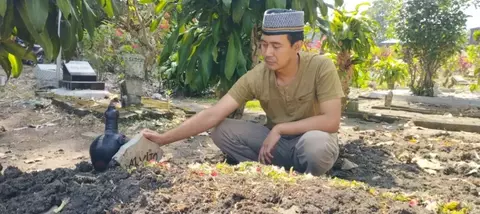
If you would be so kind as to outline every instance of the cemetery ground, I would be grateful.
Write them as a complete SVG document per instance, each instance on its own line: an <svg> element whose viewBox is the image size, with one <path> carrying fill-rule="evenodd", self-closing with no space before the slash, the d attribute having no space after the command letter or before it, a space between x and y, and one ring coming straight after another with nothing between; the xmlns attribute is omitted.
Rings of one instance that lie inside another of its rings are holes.
<svg viewBox="0 0 480 214"><path fill-rule="evenodd" d="M461 111L448 108L437 107L435 112L425 110L414 104L396 110L378 109L371 106L381 106L382 100L359 99L361 112L343 118L339 133L342 151L338 163L326 176L314 177L255 163L245 163L235 166L223 164L223 156L210 140L207 132L182 142L164 146L165 160L159 163L150 163L128 170L118 168L102 173L94 173L89 163L88 148L94 137L102 133L104 127L102 121L93 114L80 115L70 112L47 97L35 93L32 70L26 69L20 79L14 79L0 92L0 162L3 168L0 177L0 213L212 213L216 212L251 213L455 213L480 213L480 207L480 143L480 134L476 133L476 107ZM176 126L194 111L207 107L211 102L199 100L173 100L173 104L187 109L187 113L178 109L168 117L133 118L121 120L120 128L129 138L144 128L165 130ZM264 119L255 104L250 103L244 119L260 122ZM441 121L446 130L433 129L432 124L439 126ZM469 132L454 130L462 127L468 127ZM89 108L94 108L102 101L96 101Z"/></svg>

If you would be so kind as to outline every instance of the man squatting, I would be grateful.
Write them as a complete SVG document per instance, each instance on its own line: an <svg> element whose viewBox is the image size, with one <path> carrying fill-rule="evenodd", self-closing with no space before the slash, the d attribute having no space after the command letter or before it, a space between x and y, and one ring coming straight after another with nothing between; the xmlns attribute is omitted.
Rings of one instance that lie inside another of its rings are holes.
<svg viewBox="0 0 480 214"><path fill-rule="evenodd" d="M164 145L190 137L214 127L211 137L215 145L227 155L227 160L231 162L258 161L263 164L272 164L288 169L292 167L295 171L317 175L323 174L330 170L337 159L339 153L337 132L340 126L341 108L341 99L344 95L336 68L331 59L318 54L301 52L304 36L304 11L299 11L280 9L270 9L265 12L262 27L261 52L264 57L264 62L260 63L241 77L226 94L213 106L198 113L177 127L162 134L147 129L142 131L143 136L160 145ZM263 125L240 120L227 119L229 115L246 102L257 98L266 114L267 123Z"/></svg>

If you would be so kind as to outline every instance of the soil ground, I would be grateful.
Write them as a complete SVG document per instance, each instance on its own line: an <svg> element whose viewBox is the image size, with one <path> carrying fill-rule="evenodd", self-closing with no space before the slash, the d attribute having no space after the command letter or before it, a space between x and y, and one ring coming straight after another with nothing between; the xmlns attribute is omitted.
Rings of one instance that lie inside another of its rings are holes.
<svg viewBox="0 0 480 214"><path fill-rule="evenodd" d="M94 137L102 133L104 127L100 120L90 115L81 118L67 113L50 104L48 100L34 96L32 71L27 69L21 78L12 80L0 93L0 160L3 170L0 180L0 213L54 213L55 207L63 213L211 213L215 212L252 213L443 213L449 210L461 210L480 214L480 156L480 134L461 132L448 132L417 127L407 123L374 123L357 119L343 118L340 133L342 153L337 165L327 175L313 178L303 175L296 175L269 167L255 164L232 167L222 164L223 156L206 135L196 136L185 142L165 146L164 151L170 159L166 162L128 171L113 169L103 173L94 173L89 163L88 148ZM167 129L176 125L185 118L178 118L171 121L139 121L133 124L122 124L121 131L132 136L145 127L161 129ZM210 106L207 102L194 103L190 100L175 100L175 104L197 110ZM259 113L249 111L244 119L258 121Z"/></svg>

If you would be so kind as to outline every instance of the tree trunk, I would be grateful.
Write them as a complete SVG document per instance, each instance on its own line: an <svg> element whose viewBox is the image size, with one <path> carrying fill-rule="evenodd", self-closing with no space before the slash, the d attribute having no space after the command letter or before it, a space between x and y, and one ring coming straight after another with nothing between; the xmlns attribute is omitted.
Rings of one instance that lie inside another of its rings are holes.
<svg viewBox="0 0 480 214"><path fill-rule="evenodd" d="M346 108L348 97L350 90L350 88L349 88L353 74L353 66L352 68L350 53L347 51L342 51L344 52L340 52L337 56L337 62L339 69L339 75L341 80L342 88L343 91L345 96L346 97L342 98L341 105L341 109L343 112Z"/></svg>
<svg viewBox="0 0 480 214"><path fill-rule="evenodd" d="M389 82L388 81L387 86L389 90L393 90L395 87L395 82Z"/></svg>

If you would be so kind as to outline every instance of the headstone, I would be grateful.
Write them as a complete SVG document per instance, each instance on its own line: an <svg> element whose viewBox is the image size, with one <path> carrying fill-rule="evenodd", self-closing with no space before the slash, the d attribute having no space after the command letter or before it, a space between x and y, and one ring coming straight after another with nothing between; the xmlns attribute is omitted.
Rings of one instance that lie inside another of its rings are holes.
<svg viewBox="0 0 480 214"><path fill-rule="evenodd" d="M2 86L6 85L7 79L7 77L5 76L0 76L0 86Z"/></svg>
<svg viewBox="0 0 480 214"><path fill-rule="evenodd" d="M349 100L346 107L346 111L349 112L358 112L359 110L359 104L358 99L352 99L350 100Z"/></svg>
<svg viewBox="0 0 480 214"><path fill-rule="evenodd" d="M385 101L384 103L385 107L390 107L392 103L393 99L393 91L392 93L391 89L385 97Z"/></svg>
<svg viewBox="0 0 480 214"><path fill-rule="evenodd" d="M105 90L105 83L97 81L97 74L93 69L88 62L84 61L70 61L70 62L62 64L63 76L60 82L60 86L66 88L70 90L80 89Z"/></svg>
<svg viewBox="0 0 480 214"><path fill-rule="evenodd" d="M461 76L457 75L456 75L452 77L455 84L464 85L469 85L470 83Z"/></svg>
<svg viewBox="0 0 480 214"><path fill-rule="evenodd" d="M127 54L122 56L125 63L125 79L121 83L121 90L122 106L141 105L141 98L143 94L143 89L142 84L144 80L144 62L145 58L141 55L135 54Z"/></svg>
<svg viewBox="0 0 480 214"><path fill-rule="evenodd" d="M437 83L435 83L433 89L433 96L436 97L437 97L443 93L440 91L439 84Z"/></svg>
<svg viewBox="0 0 480 214"><path fill-rule="evenodd" d="M132 167L136 167L143 164L146 160L147 162L153 160L159 162L162 158L164 153L163 152L159 145L147 139L141 134L138 134L128 142L122 146L112 159L116 161L122 168L127 169Z"/></svg>
<svg viewBox="0 0 480 214"><path fill-rule="evenodd" d="M43 88L54 87L54 88L58 87L58 83L56 75L56 65L54 64L37 64L34 69L34 74L36 81L36 87L39 88Z"/></svg>
<svg viewBox="0 0 480 214"><path fill-rule="evenodd" d="M63 64L64 69L63 70L63 80L72 81L97 81L97 76L95 72L88 62L84 61L71 61Z"/></svg>
<svg viewBox="0 0 480 214"><path fill-rule="evenodd" d="M137 54L123 54L123 59L125 63L125 75L126 77L144 79L144 63L145 59L146 58L141 55Z"/></svg>

